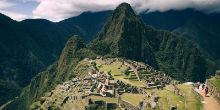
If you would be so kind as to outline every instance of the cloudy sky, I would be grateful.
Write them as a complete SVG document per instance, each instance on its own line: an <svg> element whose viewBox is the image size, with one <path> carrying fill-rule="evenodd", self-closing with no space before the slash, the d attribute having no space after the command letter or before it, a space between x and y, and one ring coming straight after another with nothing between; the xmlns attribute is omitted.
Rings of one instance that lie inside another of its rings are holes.
<svg viewBox="0 0 220 110"><path fill-rule="evenodd" d="M206 13L220 12L220 0L0 0L0 13L2 13L6 15L11 17L11 18L19 21L24 19L31 18L41 18L48 19L52 21L58 21L74 16L76 16L83 12L87 11L98 12L96 11L110 10L114 9L117 5L123 2L125 2L130 3L137 13L147 10L149 10L149 12L156 11L166 11L171 9L180 10L187 8L193 8L197 10L202 11Z"/></svg>

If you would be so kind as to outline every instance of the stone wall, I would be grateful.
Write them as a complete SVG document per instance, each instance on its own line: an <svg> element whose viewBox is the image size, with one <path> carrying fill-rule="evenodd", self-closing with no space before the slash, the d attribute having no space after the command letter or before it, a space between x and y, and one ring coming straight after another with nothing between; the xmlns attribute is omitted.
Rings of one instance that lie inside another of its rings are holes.
<svg viewBox="0 0 220 110"><path fill-rule="evenodd" d="M197 92L196 92L194 88L192 88L192 92L195 94L198 99L200 99L200 101L203 101L205 99L201 96L203 95L201 95Z"/></svg>
<svg viewBox="0 0 220 110"><path fill-rule="evenodd" d="M182 92L179 88L177 88L175 84L173 85L174 89L174 93L183 97L184 99L184 104L185 108L187 108L187 104L186 103L187 99L186 94Z"/></svg>
<svg viewBox="0 0 220 110"><path fill-rule="evenodd" d="M174 89L174 93L181 96L185 98L185 93L183 93L180 89L175 86L177 85L173 85Z"/></svg>
<svg viewBox="0 0 220 110"><path fill-rule="evenodd" d="M206 80L206 84L209 90L209 94L215 98L220 105L220 90L209 81L211 80Z"/></svg>

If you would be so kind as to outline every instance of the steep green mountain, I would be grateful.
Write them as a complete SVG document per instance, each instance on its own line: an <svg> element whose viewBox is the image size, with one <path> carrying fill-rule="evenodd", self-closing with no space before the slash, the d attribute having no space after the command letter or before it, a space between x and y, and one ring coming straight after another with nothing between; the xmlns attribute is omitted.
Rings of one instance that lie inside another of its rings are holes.
<svg viewBox="0 0 220 110"><path fill-rule="evenodd" d="M107 19L109 15L112 11L104 11L102 12L98 12L94 13L90 12L85 12L80 15L76 17L74 17L58 22L57 24L63 28L64 31L65 29L65 34L73 36L72 35L73 32L74 34L77 29L80 32L76 33L83 38L82 40L86 43L87 43L92 40L97 36L97 34L103 26Z"/></svg>
<svg viewBox="0 0 220 110"><path fill-rule="evenodd" d="M98 54L103 55L107 55L107 54L113 57L125 57L125 58L134 60L139 61L143 61L147 63L156 68L158 68L154 54L152 50L152 48L149 44L148 40L145 36L145 25L141 20L141 19L136 16L130 5L126 4L122 4L117 7L108 19L101 31L99 33L97 38L89 44L88 44L90 49L95 51Z"/></svg>
<svg viewBox="0 0 220 110"><path fill-rule="evenodd" d="M220 23L219 18L220 20L220 15L219 13L207 14L191 9L184 9L186 10L182 10L178 11L172 10L165 12L153 12L145 14L144 13L140 14L140 16L146 24L149 24L153 26L158 29L163 29L175 32L175 33L183 36L193 41L198 45L202 52L206 56L212 59L212 60L216 60L220 58L219 47L220 47L219 43L220 41L218 36L219 36Z"/></svg>
<svg viewBox="0 0 220 110"><path fill-rule="evenodd" d="M8 17L3 15L0 15L0 49L1 53L0 54L0 77L1 83L2 83L0 87L1 91L0 98L1 96L0 105L2 105L3 104L10 99L18 95L21 88L27 85L32 77L45 68L45 66L41 60L34 54L34 51L31 51L30 48L37 48L36 44L24 31L19 25L20 24L15 21L14 21ZM16 90L18 91L13 91Z"/></svg>
<svg viewBox="0 0 220 110"><path fill-rule="evenodd" d="M173 32L178 33L176 34L184 36L187 38L193 41L197 44L204 55L208 57L209 59L205 60L207 61L206 67L207 65L208 70L207 71L207 77L209 77L214 74L216 69L217 71L219 67L219 65L216 60L220 58L220 53L219 55L220 47L219 43L220 41L220 31L219 24L215 22L210 20L209 18L202 16L197 16L193 18L192 18L183 25L174 30Z"/></svg>
<svg viewBox="0 0 220 110"><path fill-rule="evenodd" d="M159 68L164 71L169 75L179 80L186 81L204 81L206 72L205 61L200 51L195 44L191 41L183 37L178 36L172 33L165 31L157 30L149 26L144 24L142 20L136 15L129 4L123 3L114 10L110 16L102 29L99 33L96 39L95 39L87 45L84 44L81 39L77 36L72 37L66 44L62 52L59 60L50 66L48 67L46 71L40 73L32 79L30 84L23 90L19 98L9 105L6 109L12 110L17 109L21 110L28 109L30 105L34 102L39 101L45 92L51 91L56 85L73 77L83 75L80 71L81 69L85 71L86 68L85 65L76 66L80 61L85 58L89 58L94 59L97 55L101 55L107 57L120 57L128 59L136 60L148 63L155 68Z"/></svg>
<svg viewBox="0 0 220 110"><path fill-rule="evenodd" d="M200 51L194 43L190 41L183 37L178 36L172 33L165 31L157 30L149 26L144 24L142 20L134 13L130 5L126 4L121 4L117 9L113 11L113 12L102 29L97 38L88 45L91 50L98 54L116 57L123 57L129 59L146 62L157 69L157 64L160 69L164 71L171 76L179 80L186 81L203 81L205 78L206 70L205 66L205 61Z"/></svg>
<svg viewBox="0 0 220 110"><path fill-rule="evenodd" d="M86 43L92 40L96 35L97 37L98 32L104 24L107 18L112 11L104 11L95 13L87 12L83 13L79 16L70 18L59 22L51 22L47 20L39 19L29 19L19 22L15 21L4 15L0 14L0 37L1 35L0 42L0 75L0 79L4 82L10 82L11 84L18 83L17 89L20 89L24 87L30 82L31 78L51 64L58 59L63 47L64 47L66 41L72 36L76 34L81 36L83 41ZM194 41L199 47L204 54L213 60L216 60L220 58L219 49L219 25L219 18L220 18L219 14L213 14L207 15L197 11L190 9L185 9L187 10L177 11L173 10L165 12L155 12L144 14L139 15L145 23L153 26L158 29L163 29L167 30L172 31ZM134 53L127 55L127 58L131 58L139 61L145 59L144 57L150 57L144 55L145 53L140 52L140 46L143 50L145 47L140 45L139 41L133 41L129 44L135 45L138 43L138 47L122 49L124 51L123 54L127 54L132 50L136 50ZM119 51L113 49L116 43L107 45L106 49L110 48L107 46L111 45L114 52ZM151 57L149 63L156 64L153 57ZM122 53L118 53L118 56L125 57ZM119 41L127 42L128 40L124 39ZM215 62L209 60L210 64L214 64ZM4 103L0 99L0 105ZM146 45L146 48L153 48L151 47ZM127 36L124 30L124 35L121 36ZM206 65L209 67L213 67L214 66ZM121 43L115 40L114 42ZM150 55L152 50L149 50ZM8 97L3 96L4 99ZM134 39L131 35L130 38ZM8 88L6 87L0 87L1 88ZM104 49L101 46L100 49ZM140 37L136 39L143 38Z"/></svg>
<svg viewBox="0 0 220 110"><path fill-rule="evenodd" d="M106 15L112 11L105 11L107 12L102 12L92 13L88 12L80 15L57 23L42 19L29 19L19 22L15 21L8 17L0 13L0 52L1 50L0 57L0 79L4 84L0 85L1 92L0 96L2 100L0 100L0 105L4 104L7 101L18 95L20 90L21 89L29 84L33 76L42 71L46 69L47 66L51 64L58 59L61 52L67 40L72 36L76 34L81 35L85 42L89 42L97 33L101 28L104 23L106 18L99 16ZM14 92L15 87L18 91ZM14 89L12 86L9 85L14 85Z"/></svg>
<svg viewBox="0 0 220 110"><path fill-rule="evenodd" d="M0 37L1 35L0 42L0 51L1 49L0 58L1 62L0 63L0 75L3 80L9 79L15 81L22 81L18 83L22 87L26 86L29 82L31 78L51 64L58 59L61 52L67 40L72 36L76 34L82 36L84 42L88 42L93 39L101 28L105 21L108 15L112 11L107 11L103 12L99 12L95 13L87 12L80 15L76 17L71 18L58 22L57 23L42 19L29 19L19 22L15 21L8 17L0 13ZM27 76L29 78L23 78ZM105 15L106 17L101 17Z"/></svg>
<svg viewBox="0 0 220 110"><path fill-rule="evenodd" d="M48 67L46 71L40 73L32 79L30 84L26 87L23 90L18 99L16 99L13 103L9 105L6 109L12 110L16 109L20 110L29 109L29 106L34 102L38 100L39 100L39 98L43 96L45 92L51 91L56 85L71 78L76 76L76 75L80 76L80 70L81 68L85 70L86 68L82 66L76 66L80 60L81 61L84 58L96 58L96 54L86 48L85 44L82 41L78 36L75 36L70 38L66 44L65 48L63 49L62 53L58 62L56 62Z"/></svg>
<svg viewBox="0 0 220 110"><path fill-rule="evenodd" d="M215 59L216 59L220 58L220 52L219 54L220 48L219 42L220 40L220 25L219 25L214 22L209 20L209 18L202 16L195 16L189 20L183 25L177 28L172 32L174 32L180 35L184 36L189 39L197 43L204 54L210 58Z"/></svg>

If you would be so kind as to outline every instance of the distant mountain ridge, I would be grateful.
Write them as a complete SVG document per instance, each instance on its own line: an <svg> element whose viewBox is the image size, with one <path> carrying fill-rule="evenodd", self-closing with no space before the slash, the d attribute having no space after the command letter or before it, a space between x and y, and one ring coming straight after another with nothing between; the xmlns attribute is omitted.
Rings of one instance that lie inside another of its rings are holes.
<svg viewBox="0 0 220 110"><path fill-rule="evenodd" d="M205 77L206 72L205 65L205 60L199 49L197 47L193 42L183 37L181 37L167 31L157 30L148 25L145 25L143 21L137 16L129 5L125 3L120 5L116 8L108 19L101 31L99 33L97 38L88 44L90 49L94 51L97 54L105 55L109 55L113 57L122 57L133 60L145 62L155 68L159 68L164 71L168 74L176 79L183 81L202 81Z"/></svg>
<svg viewBox="0 0 220 110"><path fill-rule="evenodd" d="M8 90L3 88L7 88L13 90L14 90L13 86L19 90L27 85L30 81L33 76L42 71L48 66L54 62L58 59L62 49L69 38L76 34L81 35L85 42L89 42L97 33L101 28L105 21L106 17L99 17L96 15L104 15L110 13L108 11L104 12L99 12L95 14L88 12L78 16L56 23L47 20L41 19L29 19L19 22L15 21L8 17L0 13L0 52L1 50L0 57L0 81L6 83L1 85L0 84L1 93L0 98L3 100L0 100L0 105L1 105L10 99L16 96L19 92L19 91L15 93L7 92ZM96 19L88 19L87 15ZM9 84L12 84L11 86L5 87ZM14 85L16 83L18 85Z"/></svg>
<svg viewBox="0 0 220 110"><path fill-rule="evenodd" d="M75 34L82 36L83 41L88 42L92 40L96 36L98 32L104 24L105 21L111 12L112 11L105 11L101 12L96 13L86 12L77 17L70 18L60 22L56 23L51 22L46 20L33 20L29 19L21 22L17 22L3 15L6 19L1 19L2 22L11 22L11 26L12 25L16 24L18 28L16 36L28 36L22 42L31 42L34 44L25 44L24 48L30 48L30 50L39 50L33 53L40 61L43 68L38 70L42 70L57 59L58 59L60 53L67 39ZM219 58L219 51L218 47L220 47L218 43L219 42L218 33L220 32L218 27L219 27L218 23L219 14L204 15L200 12L190 9L186 9L188 10L178 11L158 12L154 12L147 14L140 14L140 16L146 24L152 25L159 29L164 29L168 30L173 31L178 34L182 35L195 42L199 45L203 53L210 58L217 59ZM209 27L212 31L214 28L214 32L208 31L201 31L195 28L193 30L192 26L183 25L185 24L191 24L196 26L195 22L187 23L193 20L189 20L194 16L197 16L197 24L200 23L200 17L204 18L204 16L208 16L208 19L206 25L210 23L211 25ZM3 50L1 57L10 55L6 54L8 55L2 54L8 52L10 48L16 48L1 43L0 48ZM4 37L8 37L5 30L1 35L1 41L8 42L12 40L12 38L7 40L6 38L4 41ZM194 33L203 33L200 35L191 35L193 31L195 29ZM22 45L24 44L20 44L11 42L10 44L15 44ZM40 52L43 48L48 48L44 50L46 51ZM37 72L40 72L38 71L33 73L33 77ZM214 37L210 39L206 36ZM211 23L210 20L215 21ZM202 34L205 37L201 37ZM45 52L47 54L41 54ZM191 30L192 32L188 32ZM21 34L25 33L25 35ZM56 45L56 47L53 46Z"/></svg>
<svg viewBox="0 0 220 110"><path fill-rule="evenodd" d="M79 16L70 18L56 23L47 20L41 19L29 19L19 22L15 21L4 15L0 14L0 61L0 81L6 84L0 85L1 93L1 99L6 98L5 101L1 100L0 105L9 99L4 96L14 96L10 98L12 98L18 94L12 95L3 88L7 88L16 87L12 89L20 90L28 84L33 76L42 71L49 65L58 60L60 54L67 40L72 36L76 34L82 37L82 40L87 43L97 36L100 30L104 24L107 19L109 15L113 11L104 11L95 13L87 12L83 13ZM195 42L200 48L202 52L207 56L213 60L216 60L220 58L219 48L219 34L220 14L216 14L206 15L200 12L190 9L180 11L175 11L173 10L165 12L154 12L146 14L139 14L140 18L147 24L151 25L158 29L168 30L185 37ZM137 60L143 60L143 54L146 54L136 48L143 47L138 44L139 46L135 47L136 53L129 56L124 55L129 52L129 49L123 49L126 50L122 53L117 53L117 50L112 49L121 57L125 56L128 58L133 58ZM149 63L153 64L157 61L159 64L158 59L154 60L156 56L161 56L162 53L159 52L154 55L150 55L152 58L149 59ZM152 51L159 49L158 45L151 44L145 47L152 48ZM208 74L213 74L213 70L217 69L215 62L210 61L214 69ZM156 38L155 40L162 44L160 48L166 45ZM166 66L162 68L174 68L172 67ZM161 34L166 34L168 33L163 31ZM179 68L182 68L181 65L177 64ZM122 42L115 42L116 44L120 44ZM110 44L107 46L114 46L114 44ZM166 59L166 57L162 57L159 59ZM11 84L11 86L7 87L5 85ZM148 54L152 54L150 50ZM169 61L169 63L173 63L173 61ZM173 70L177 72L180 70ZM149 28L150 31L153 28ZM122 41L126 43L126 40ZM19 85L15 85L16 82ZM164 41L166 40L164 37ZM125 45L121 45L122 47ZM205 27L201 28L198 27Z"/></svg>
<svg viewBox="0 0 220 110"><path fill-rule="evenodd" d="M179 35L181 35L195 42L201 49L204 54L210 58L214 60L220 59L220 55L219 50L220 44L217 42L220 42L219 38L220 26L220 15L219 13L207 14L191 9L186 9L184 10L178 11L172 10L165 12L154 12L146 14L140 14L140 16L144 21L145 23L153 26L158 29L168 30L175 33Z"/></svg>
<svg viewBox="0 0 220 110"><path fill-rule="evenodd" d="M18 99L16 99L13 103L9 105L6 109L17 109L21 110L25 109L29 109L29 107L32 103L37 101L47 92L52 90L56 85L73 77L80 76L81 69L86 70L83 64L78 66L77 64L85 58L95 59L98 55L105 57L121 57L126 59L130 59L137 60L148 63L156 68L159 67L163 71L176 79L183 81L204 81L206 73L205 59L196 45L191 41L183 37L174 34L170 32L166 31L157 30L148 25L145 25L143 21L136 15L134 13L130 5L126 3L123 3L116 8L109 17L107 21L95 39L86 45L78 36L71 37L67 42L62 52L59 60L48 67L46 71L44 71L38 74L33 78L28 86L24 88Z"/></svg>

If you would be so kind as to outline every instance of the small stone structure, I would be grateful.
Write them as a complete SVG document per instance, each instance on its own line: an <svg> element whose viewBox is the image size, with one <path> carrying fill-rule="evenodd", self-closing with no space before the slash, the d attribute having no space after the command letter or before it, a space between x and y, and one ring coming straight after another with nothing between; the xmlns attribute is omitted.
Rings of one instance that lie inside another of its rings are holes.
<svg viewBox="0 0 220 110"><path fill-rule="evenodd" d="M103 108L106 108L108 110L116 109L118 107L116 103L109 103L105 101L101 100L94 101L91 99L88 100L89 102L88 101L89 105L103 106L105 107Z"/></svg>

